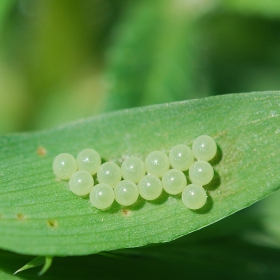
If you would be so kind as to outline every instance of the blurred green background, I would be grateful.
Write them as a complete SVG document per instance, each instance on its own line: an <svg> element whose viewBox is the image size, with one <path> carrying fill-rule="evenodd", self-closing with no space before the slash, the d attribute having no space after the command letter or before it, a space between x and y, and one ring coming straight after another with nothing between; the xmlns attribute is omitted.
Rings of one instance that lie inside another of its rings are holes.
<svg viewBox="0 0 280 280"><path fill-rule="evenodd" d="M141 0L137 1L113 0L0 0L0 134L22 131L50 128L69 121L119 109L228 93L274 90L280 90L280 0L274 0ZM280 279L280 227L279 204L280 194L276 193L253 207L205 229L167 245L175 252L167 251L165 260L171 258L169 267L162 271L162 261L152 261L156 266L142 270L142 276L154 269L156 273L172 276L175 262L182 277L187 261L192 276L205 275L200 269L201 263L214 271L212 275L229 279ZM130 259L148 256L143 262L143 267L151 265L150 258L160 259L158 250L170 250L164 244L158 249L136 249L128 252ZM1 259L11 260L9 269L4 267L9 273L30 260L30 257L20 257L11 253L0 251ZM85 266L90 266L96 261L101 265L98 273L103 274L104 256L79 257L80 262L88 261ZM60 265L54 266L46 275L52 276L70 265L71 258L57 260ZM118 258L114 270L118 270L123 260ZM181 241L184 246L177 246ZM73 264L78 259L72 259Z"/></svg>
<svg viewBox="0 0 280 280"><path fill-rule="evenodd" d="M257 0L155 0L151 1L103 0L0 0L0 134L18 131L33 130L52 127L73 120L112 110L219 94L280 89L280 2L276 0L265 1Z"/></svg>

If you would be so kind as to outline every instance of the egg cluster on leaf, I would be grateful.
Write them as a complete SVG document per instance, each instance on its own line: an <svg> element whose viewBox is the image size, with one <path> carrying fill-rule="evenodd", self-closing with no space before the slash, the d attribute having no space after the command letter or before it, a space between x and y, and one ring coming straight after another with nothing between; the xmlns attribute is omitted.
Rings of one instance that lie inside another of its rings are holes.
<svg viewBox="0 0 280 280"><path fill-rule="evenodd" d="M171 148L169 155L161 151L154 151L147 155L145 161L136 156L132 156L124 160L121 166L113 162L106 162L101 165L101 158L98 152L93 149L86 149L80 152L76 160L71 154L65 153L60 154L53 160L53 171L57 178L64 180L69 180L69 186L71 191L78 196L84 196L88 195L92 205L98 209L103 210L109 208L115 201L121 205L126 206L134 204L140 195L144 200L155 200L160 196L163 190L170 195L175 195L182 194L182 201L189 209L199 209L206 203L207 195L203 185L207 185L213 179L214 173L213 167L208 161L215 157L217 150L217 146L213 138L206 135L202 135L195 139L192 145L192 149L184 144L179 144ZM93 175L97 174L97 178L98 184L94 185ZM188 173L191 184L187 184L186 170Z"/></svg>

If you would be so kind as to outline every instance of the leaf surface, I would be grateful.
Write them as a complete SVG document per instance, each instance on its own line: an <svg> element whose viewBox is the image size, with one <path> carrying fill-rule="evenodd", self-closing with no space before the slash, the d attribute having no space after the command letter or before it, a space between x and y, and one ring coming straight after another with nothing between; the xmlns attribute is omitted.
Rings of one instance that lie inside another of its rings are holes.
<svg viewBox="0 0 280 280"><path fill-rule="evenodd" d="M280 178L278 168L280 129L279 115L280 111L280 94L276 92L237 94L199 99L120 111L80 121L50 130L30 133L0 136L0 157L0 248L27 254L54 256L91 254L97 252L122 248L142 246L150 243L167 242L213 223L261 199L279 188ZM120 163L124 157L131 155L139 156L144 159L151 151L158 150L169 151L175 144L182 143L191 144L196 137L203 134L207 134L215 138L219 148L218 156L212 163L216 172L213 182L206 187L209 196L205 207L197 211L191 211L184 206L179 196L169 196L164 193L158 201L150 202L139 199L137 203L131 207L123 208L116 203L108 210L100 211L92 207L87 199L78 197L67 190L67 182L56 180L52 172L52 162L57 153L68 152L76 156L82 149L91 147L97 150L105 161L112 160Z"/></svg>

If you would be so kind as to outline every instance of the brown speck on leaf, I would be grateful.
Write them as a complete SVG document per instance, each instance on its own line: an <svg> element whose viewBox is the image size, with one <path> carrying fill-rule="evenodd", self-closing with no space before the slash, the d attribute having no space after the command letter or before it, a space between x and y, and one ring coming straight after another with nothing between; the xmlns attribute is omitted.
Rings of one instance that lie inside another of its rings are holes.
<svg viewBox="0 0 280 280"><path fill-rule="evenodd" d="M127 209L122 209L121 211L123 216L129 216L131 213L131 211Z"/></svg>
<svg viewBox="0 0 280 280"><path fill-rule="evenodd" d="M58 222L55 220L48 220L47 222L48 226L52 228L56 228L58 226Z"/></svg>
<svg viewBox="0 0 280 280"><path fill-rule="evenodd" d="M38 146L37 153L39 156L45 156L47 151L46 150L44 147L40 146L39 148Z"/></svg>
<svg viewBox="0 0 280 280"><path fill-rule="evenodd" d="M24 219L24 215L22 214L17 214L18 221L19 220L23 220Z"/></svg>

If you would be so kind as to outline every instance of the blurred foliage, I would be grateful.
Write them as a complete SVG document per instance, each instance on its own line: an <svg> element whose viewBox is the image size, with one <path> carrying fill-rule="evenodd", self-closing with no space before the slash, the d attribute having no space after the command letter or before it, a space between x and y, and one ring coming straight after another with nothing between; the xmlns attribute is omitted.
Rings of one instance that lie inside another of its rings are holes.
<svg viewBox="0 0 280 280"><path fill-rule="evenodd" d="M280 2L276 0L153 0L128 1L124 0L0 0L0 133L48 128L72 120L111 110L206 96L236 92L280 90ZM240 243L235 247L234 243L223 243L237 260L241 255L235 249L242 247L247 259L256 258L256 254L263 254L256 265L253 260L254 273L247 275L244 279L260 276L253 279L279 279L280 274L271 255L279 260L279 252L274 250L280 246L280 232L277 194L266 199L254 208L262 227L261 231L248 230L246 225L242 226L239 233L248 241L254 245ZM243 279L236 271L226 279ZM209 249L209 259L215 248L215 241ZM220 258L216 260L226 262L230 259ZM170 275L174 272L172 263L170 267ZM1 259L10 259L5 255L1 254ZM255 247L260 245L274 248ZM7 254L17 261L15 256Z"/></svg>
<svg viewBox="0 0 280 280"><path fill-rule="evenodd" d="M236 92L278 90L280 86L280 35L280 5L278 0L263 1L219 0L168 0L142 1L86 0L77 1L59 0L2 0L0 4L0 92L0 133L47 128L72 120L89 116L105 111L137 106Z"/></svg>

